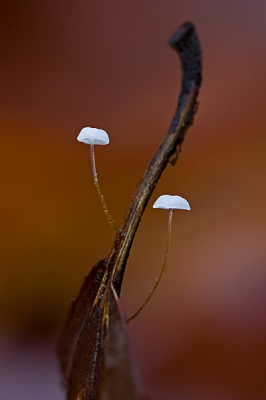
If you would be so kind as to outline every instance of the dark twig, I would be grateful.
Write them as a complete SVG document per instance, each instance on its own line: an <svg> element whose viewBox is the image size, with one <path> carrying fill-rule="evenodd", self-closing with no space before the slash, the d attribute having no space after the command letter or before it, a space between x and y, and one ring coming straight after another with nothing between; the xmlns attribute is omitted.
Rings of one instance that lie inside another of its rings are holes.
<svg viewBox="0 0 266 400"><path fill-rule="evenodd" d="M201 50L195 29L192 23L188 22L175 32L169 41L169 45L179 54L181 61L183 73L181 92L179 97L177 109L169 129L161 145L152 160L134 194L123 219L120 228L120 232L116 236L109 256L107 262L107 268L106 279L110 272L112 273L114 286L119 295L126 264L133 241L135 235L142 216L152 193L161 175L172 155L178 156L180 146L184 138L185 133L193 122L194 115L197 109L197 97L201 81Z"/></svg>

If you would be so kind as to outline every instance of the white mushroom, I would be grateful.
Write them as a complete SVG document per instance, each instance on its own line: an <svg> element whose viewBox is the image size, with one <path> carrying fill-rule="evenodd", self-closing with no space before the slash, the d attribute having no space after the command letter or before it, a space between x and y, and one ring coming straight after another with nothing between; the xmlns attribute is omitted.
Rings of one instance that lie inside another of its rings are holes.
<svg viewBox="0 0 266 400"><path fill-rule="evenodd" d="M139 315L148 303L153 295L159 284L161 280L166 266L169 253L171 238L171 234L172 220L174 211L178 209L189 210L191 209L188 201L180 196L174 195L176 196L168 195L162 195L154 202L153 208L161 209L165 209L169 210L168 226L167 245L163 265L160 273L155 283L146 299L142 304L135 314L128 319L127 318L127 323L131 322L134 319Z"/></svg>
<svg viewBox="0 0 266 400"><path fill-rule="evenodd" d="M92 144L101 145L105 145L109 144L109 137L106 131L97 128L85 127L80 132L77 138L78 141L87 144L94 145Z"/></svg>
<svg viewBox="0 0 266 400"><path fill-rule="evenodd" d="M155 202L152 208L156 208L174 210L179 209L190 210L190 206L187 200L177 195L161 195Z"/></svg>
<svg viewBox="0 0 266 400"><path fill-rule="evenodd" d="M119 231L113 219L110 214L105 201L98 182L95 162L94 145L105 145L109 144L109 138L107 132L101 129L88 127L84 127L80 132L77 138L78 141L90 145L91 163L93 178L97 193L105 214L110 225L117 231Z"/></svg>

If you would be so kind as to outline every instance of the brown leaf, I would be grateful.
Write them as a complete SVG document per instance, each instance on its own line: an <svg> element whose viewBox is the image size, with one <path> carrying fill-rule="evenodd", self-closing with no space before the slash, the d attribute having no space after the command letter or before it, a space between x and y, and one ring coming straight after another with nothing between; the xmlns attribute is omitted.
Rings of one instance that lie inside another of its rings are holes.
<svg viewBox="0 0 266 400"><path fill-rule="evenodd" d="M113 285L109 282L102 308L100 303L102 295L99 291L105 273L105 259L96 265L85 279L76 299L73 301L58 343L57 348L62 370L67 388L67 400L98 400L117 399L140 400L137 389L138 385L129 347L129 342L126 324L126 319Z"/></svg>
<svg viewBox="0 0 266 400"><path fill-rule="evenodd" d="M104 355L101 372L101 379L96 398L98 400L122 400L120 399L135 400L140 399L140 384L138 380L137 373L132 358L126 324L126 319L119 300L112 283L110 283L104 309L103 320L104 318L104 328L103 345Z"/></svg>
<svg viewBox="0 0 266 400"><path fill-rule="evenodd" d="M83 328L79 337L73 358L67 384L67 400L76 400L80 399L93 400L95 399L95 394L99 384L99 371L102 359L102 348L103 341L102 334L103 332L101 323L102 323L102 308L95 306L89 318Z"/></svg>
<svg viewBox="0 0 266 400"><path fill-rule="evenodd" d="M80 386L79 381L83 381L79 375L86 374L89 386L95 381L95 377L88 377L94 374L96 355L98 349L97 334L99 337L101 330L101 325L102 309L98 307L93 307L101 285L105 270L105 259L97 264L85 278L82 286L76 298L72 303L63 328L57 345L57 349L62 371L68 390L68 399L73 399L77 400L77 396Z"/></svg>

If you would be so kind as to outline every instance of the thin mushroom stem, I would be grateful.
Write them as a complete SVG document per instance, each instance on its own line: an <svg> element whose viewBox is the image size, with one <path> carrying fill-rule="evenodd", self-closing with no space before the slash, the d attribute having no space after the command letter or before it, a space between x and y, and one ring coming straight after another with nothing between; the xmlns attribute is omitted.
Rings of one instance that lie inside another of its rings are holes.
<svg viewBox="0 0 266 400"><path fill-rule="evenodd" d="M107 207L107 205L105 201L98 182L96 168L94 150L94 145L93 142L90 146L91 163L92 171L93 178L97 193L105 214L110 226L117 232L119 232L119 230L116 225L114 220L111 215Z"/></svg>
<svg viewBox="0 0 266 400"><path fill-rule="evenodd" d="M129 318L128 318L126 322L127 324L136 318L143 310L151 299L155 292L161 280L165 270L168 258L170 246L171 239L171 235L172 221L174 210L170 208L169 212L168 227L167 244L163 265L161 271L156 281L149 294L136 313L135 313Z"/></svg>

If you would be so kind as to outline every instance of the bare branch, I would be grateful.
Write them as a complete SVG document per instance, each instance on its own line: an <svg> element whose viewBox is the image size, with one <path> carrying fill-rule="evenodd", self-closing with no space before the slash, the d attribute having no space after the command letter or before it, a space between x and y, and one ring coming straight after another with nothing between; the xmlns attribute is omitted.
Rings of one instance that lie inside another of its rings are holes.
<svg viewBox="0 0 266 400"><path fill-rule="evenodd" d="M169 40L170 47L174 49L180 56L183 73L182 85L176 112L173 118L169 129L164 139L152 160L134 194L123 219L120 227L120 231L116 236L107 263L107 273L112 272L114 287L119 295L124 273L126 264L133 241L135 235L142 216L155 187L158 182L172 155L174 154L178 155L180 149L178 148L184 139L185 133L193 122L194 115L197 110L197 98L201 81L201 50L195 29L192 23L189 22L180 27Z"/></svg>

